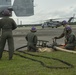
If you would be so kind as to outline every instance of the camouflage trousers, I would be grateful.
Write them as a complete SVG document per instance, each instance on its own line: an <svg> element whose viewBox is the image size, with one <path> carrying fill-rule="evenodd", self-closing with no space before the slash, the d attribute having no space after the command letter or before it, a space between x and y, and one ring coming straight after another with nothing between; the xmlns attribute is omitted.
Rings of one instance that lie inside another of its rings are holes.
<svg viewBox="0 0 76 75"><path fill-rule="evenodd" d="M75 45L68 44L64 47L69 50L74 50L75 49Z"/></svg>
<svg viewBox="0 0 76 75"><path fill-rule="evenodd" d="M0 58L1 60L2 56L6 42L8 43L8 47L9 55L9 59L12 59L14 51L14 43L13 39L12 32L8 31L3 33L2 33L1 37L0 46Z"/></svg>

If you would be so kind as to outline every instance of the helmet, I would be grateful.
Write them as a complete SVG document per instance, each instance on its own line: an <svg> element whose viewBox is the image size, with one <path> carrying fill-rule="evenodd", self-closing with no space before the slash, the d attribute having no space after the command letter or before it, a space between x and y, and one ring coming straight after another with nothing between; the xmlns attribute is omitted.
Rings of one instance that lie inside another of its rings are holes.
<svg viewBox="0 0 76 75"><path fill-rule="evenodd" d="M9 10L7 9L6 9L1 13L5 16L10 16L11 15Z"/></svg>
<svg viewBox="0 0 76 75"><path fill-rule="evenodd" d="M31 30L32 32L36 32L37 31L35 27L32 27Z"/></svg>
<svg viewBox="0 0 76 75"><path fill-rule="evenodd" d="M68 22L65 20L63 20L62 23L62 25L66 25Z"/></svg>
<svg viewBox="0 0 76 75"><path fill-rule="evenodd" d="M70 26L68 26L70 25L66 26L66 30L72 30Z"/></svg>

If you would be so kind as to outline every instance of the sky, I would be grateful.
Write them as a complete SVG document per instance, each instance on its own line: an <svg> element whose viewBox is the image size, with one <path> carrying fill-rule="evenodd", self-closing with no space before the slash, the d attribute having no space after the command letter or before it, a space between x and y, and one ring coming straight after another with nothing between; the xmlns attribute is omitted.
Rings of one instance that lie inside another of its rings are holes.
<svg viewBox="0 0 76 75"><path fill-rule="evenodd" d="M38 23L42 22L49 19L61 18L65 18L73 16L75 13L76 15L76 0L34 0L34 15L29 17L16 17L14 13L13 12L13 17L19 25L21 23L25 24ZM13 1L15 0L11 0Z"/></svg>

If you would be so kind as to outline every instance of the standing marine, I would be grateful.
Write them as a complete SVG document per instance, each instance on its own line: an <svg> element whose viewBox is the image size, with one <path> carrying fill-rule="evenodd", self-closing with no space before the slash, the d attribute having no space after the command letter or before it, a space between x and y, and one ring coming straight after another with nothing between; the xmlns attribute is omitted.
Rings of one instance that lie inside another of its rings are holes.
<svg viewBox="0 0 76 75"><path fill-rule="evenodd" d="M35 52L37 51L37 46L36 48L37 44L37 39L38 41L37 36L35 33L37 31L35 27L32 27L30 31L31 31L31 32L27 34L25 38L26 38L27 41L28 51Z"/></svg>
<svg viewBox="0 0 76 75"><path fill-rule="evenodd" d="M61 24L63 25L64 29L61 35L57 37L55 37L55 39L59 39L67 35L66 32L66 27L69 26L67 21L64 20L64 22L63 20Z"/></svg>
<svg viewBox="0 0 76 75"><path fill-rule="evenodd" d="M1 32L1 36L0 49L0 60L2 57L3 51L7 40L8 45L9 55L9 60L11 60L13 56L14 50L14 43L12 31L13 30L17 28L17 26L15 22L11 17L10 19L10 14L9 10L4 10L2 14L3 14L3 16L1 20L0 21L0 27L2 34Z"/></svg>

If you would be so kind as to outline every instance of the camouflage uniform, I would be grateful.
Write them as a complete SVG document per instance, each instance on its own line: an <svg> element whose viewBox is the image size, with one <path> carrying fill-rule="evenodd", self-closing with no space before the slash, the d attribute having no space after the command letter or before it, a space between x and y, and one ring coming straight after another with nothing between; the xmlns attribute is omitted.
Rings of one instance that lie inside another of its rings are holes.
<svg viewBox="0 0 76 75"><path fill-rule="evenodd" d="M13 39L12 30L16 29L17 27L16 23L15 22L12 18L6 17L5 17L1 19L0 22L0 28L2 31L1 39L0 46L0 60L2 58L2 54L7 40L8 44L9 52L9 60L11 60L13 56L14 48L14 44Z"/></svg>
<svg viewBox="0 0 76 75"><path fill-rule="evenodd" d="M76 42L76 38L74 34L74 33L71 32L70 34L67 34L66 39L67 40L65 48L70 50L74 50Z"/></svg>
<svg viewBox="0 0 76 75"><path fill-rule="evenodd" d="M36 37L35 32L31 32L26 35L26 39L28 42L27 43L28 47L28 51L33 51L34 52L38 49L36 48L37 42L37 35Z"/></svg>
<svg viewBox="0 0 76 75"><path fill-rule="evenodd" d="M76 42L76 38L73 32L72 33L72 29L71 31L68 35L66 28L67 27L71 27L69 25L65 27L62 34L58 37L54 37L57 39L61 39L59 38L65 37L65 48L70 50L74 50Z"/></svg>

